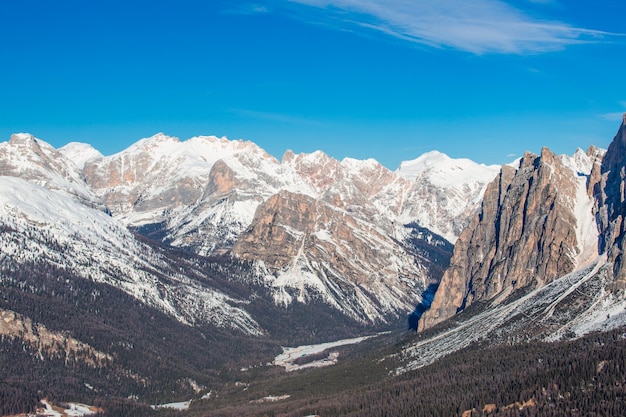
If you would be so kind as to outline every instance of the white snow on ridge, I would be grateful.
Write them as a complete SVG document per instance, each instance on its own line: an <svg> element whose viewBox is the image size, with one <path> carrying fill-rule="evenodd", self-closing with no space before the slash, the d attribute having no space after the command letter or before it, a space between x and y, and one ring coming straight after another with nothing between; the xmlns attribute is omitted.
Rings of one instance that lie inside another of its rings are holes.
<svg viewBox="0 0 626 417"><path fill-rule="evenodd" d="M188 228L200 224L197 218L219 218L228 213L228 224L248 225L258 204L281 190L285 190L317 197L317 193L298 176L289 164L283 164L252 142L238 140L234 141L213 136L197 136L184 141L162 134L158 134L141 140L120 153L102 158L92 175L96 178L107 178L113 172L120 177L120 181L102 185L96 192L102 196L114 192L124 197L124 203L116 207L110 207L114 216L128 225L137 226L167 220L170 228L175 235L181 236L184 232L176 229L183 224ZM234 209L222 210L223 215L215 217L214 208L204 204L212 196L204 194L212 170L217 161L222 161L233 174L235 186L226 195L231 196L229 203L248 202ZM185 192L187 197L197 199L194 204L203 210L210 209L206 214L192 209L188 200L184 207L160 197L165 195L182 197ZM133 202L137 195L151 204L147 207L142 205L136 206ZM171 213L166 220L163 215L167 211Z"/></svg>
<svg viewBox="0 0 626 417"><path fill-rule="evenodd" d="M252 142L245 142L241 140L231 141L224 137L220 138L213 136L198 136L182 141L176 137L172 137L159 133L151 137L142 139L119 153L104 158L111 161L122 158L132 158L142 154L150 155L152 161L175 161L180 162L174 167L162 167L167 168L176 168L177 172L169 172L173 174L188 176L207 175L214 164L220 160L224 160L239 175L242 167L236 159L242 157L249 158L253 156L261 160L267 159L270 165L277 165L278 161Z"/></svg>
<svg viewBox="0 0 626 417"><path fill-rule="evenodd" d="M593 166L593 162L582 149L578 148L572 156L566 155L560 155L560 158L563 164L570 168L575 174L580 175L589 175Z"/></svg>

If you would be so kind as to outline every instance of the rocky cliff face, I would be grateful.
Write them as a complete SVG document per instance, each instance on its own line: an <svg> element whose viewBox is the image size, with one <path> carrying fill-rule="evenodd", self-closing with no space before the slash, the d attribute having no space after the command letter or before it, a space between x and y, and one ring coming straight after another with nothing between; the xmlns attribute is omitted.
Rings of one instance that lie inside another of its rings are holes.
<svg viewBox="0 0 626 417"><path fill-rule="evenodd" d="M426 286L428 279L427 271L400 243L387 235L385 231L363 220L353 216L348 211L304 195L283 191L273 196L259 206L252 223L239 237L233 248L233 254L241 258L260 262L265 282L270 284L277 303L290 304L294 299L304 303L319 298L359 321L382 321L387 314L398 314L411 310Z"/></svg>
<svg viewBox="0 0 626 417"><path fill-rule="evenodd" d="M169 244L190 249L199 254L205 255L231 248L235 238L251 221L257 205L275 192L282 184L278 161L251 142L235 141L208 136L196 137L183 141L160 133L152 137L141 140L124 151L112 156L92 159L85 163L84 171L87 182L106 203L115 218L128 226L153 233L161 237Z"/></svg>
<svg viewBox="0 0 626 417"><path fill-rule="evenodd" d="M593 181L590 185L590 189L597 199L597 216L600 233L599 247L602 252L606 252L609 261L613 263L613 269L618 288L626 288L626 260L624 256L624 237L626 233L626 197L626 114L625 112L622 125L608 149L602 163L595 166L592 177Z"/></svg>
<svg viewBox="0 0 626 417"><path fill-rule="evenodd" d="M541 286L570 272L597 254L596 243L594 237L597 233L593 219L592 206L593 201L587 192L587 181L595 154L585 155L580 151L573 158L565 157L559 158L544 147L539 156L526 152L517 169L505 165L496 179L487 187L481 207L457 241L449 269L445 273L430 310L425 313L420 322L420 329L427 328L450 317L478 300L488 300L503 292L530 286Z"/></svg>

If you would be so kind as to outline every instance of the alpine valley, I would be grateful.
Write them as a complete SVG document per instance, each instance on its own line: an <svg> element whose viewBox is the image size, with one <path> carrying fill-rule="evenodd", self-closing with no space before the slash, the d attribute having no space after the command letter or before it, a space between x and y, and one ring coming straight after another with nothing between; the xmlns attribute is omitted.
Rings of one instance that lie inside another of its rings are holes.
<svg viewBox="0 0 626 417"><path fill-rule="evenodd" d="M98 414L116 416L166 415L217 416L256 415L446 415L618 415L626 409L626 261L623 256L626 208L626 127L623 123L608 150L595 148L559 156L544 148L505 166L486 166L431 151L390 171L374 160L334 159L320 151L308 154L285 153L280 161L251 142L206 136L182 140L160 134L141 140L116 155L104 156L88 144L71 143L58 149L29 134L14 134L0 148L0 414L34 413L43 403L60 405L69 401L92 404ZM285 365L282 347L328 343L316 350L311 345L295 352L309 352Z"/></svg>

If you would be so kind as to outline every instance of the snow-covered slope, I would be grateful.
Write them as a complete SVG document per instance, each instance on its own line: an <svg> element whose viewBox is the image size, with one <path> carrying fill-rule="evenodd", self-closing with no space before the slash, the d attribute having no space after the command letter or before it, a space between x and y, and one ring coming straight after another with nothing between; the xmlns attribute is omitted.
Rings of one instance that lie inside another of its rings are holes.
<svg viewBox="0 0 626 417"><path fill-rule="evenodd" d="M216 290L207 287L169 267L164 257L149 246L139 242L131 232L105 213L76 202L63 193L56 192L19 178L0 176L0 225L3 231L0 235L0 263L7 259L15 263L48 263L70 270L86 279L109 284L121 289L144 303L160 310L184 323L211 323L217 326L237 329L250 334L260 334L261 330L246 311L233 305L243 305L241 301L235 300Z"/></svg>
<svg viewBox="0 0 626 417"><path fill-rule="evenodd" d="M606 257L598 257L587 266L558 279L545 286L533 290L525 294L506 292L487 303L466 312L449 320L439 328L435 328L430 334L410 344L399 356L402 364L396 371L401 373L427 365L474 342L485 341L495 344L505 343L510 344L535 340L552 341L582 336L593 331L606 331L626 325L626 300L620 292L610 291L613 279L610 264L606 262Z"/></svg>
<svg viewBox="0 0 626 417"><path fill-rule="evenodd" d="M416 159L402 162L396 172L405 178L413 180L422 177L427 174L431 183L443 186L453 186L470 181L474 182L489 181L501 167L497 165L488 166L483 164L478 164L466 158L453 159L445 154L438 151L431 151L421 155Z"/></svg>
<svg viewBox="0 0 626 417"><path fill-rule="evenodd" d="M604 155L604 150L591 150L586 153L580 148L576 150L573 156L561 155L560 158L563 164L571 169L573 174L577 179L577 184L575 195L571 196L571 202L576 220L576 240L578 244L575 261L576 267L583 267L595 258L599 252L598 243L598 228L595 217L594 201L594 197L588 193L588 181L595 160L599 159L599 155Z"/></svg>

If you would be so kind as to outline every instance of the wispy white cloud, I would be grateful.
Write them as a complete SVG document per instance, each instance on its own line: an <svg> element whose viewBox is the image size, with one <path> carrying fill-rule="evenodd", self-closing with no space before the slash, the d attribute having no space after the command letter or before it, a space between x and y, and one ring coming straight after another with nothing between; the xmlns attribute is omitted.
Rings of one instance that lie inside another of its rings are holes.
<svg viewBox="0 0 626 417"><path fill-rule="evenodd" d="M540 4L552 5L556 5L560 3L555 0L527 0L531 3Z"/></svg>
<svg viewBox="0 0 626 417"><path fill-rule="evenodd" d="M452 48L478 54L494 53L513 54L525 54L551 51L561 49L568 45L596 41L612 34L606 32L576 27L560 22L535 20L520 10L500 0L301 0L286 0L290 2L323 9L328 17L345 24L354 25L376 30L409 41L444 48Z"/></svg>
<svg viewBox="0 0 626 417"><path fill-rule="evenodd" d="M271 10L266 6L254 3L245 3L225 10L221 13L239 15L247 15L262 14L269 13Z"/></svg>
<svg viewBox="0 0 626 417"><path fill-rule="evenodd" d="M623 116L625 112L610 112L612 113L608 113L602 114L600 116L601 118L607 120L607 121L616 122L622 121Z"/></svg>
<svg viewBox="0 0 626 417"><path fill-rule="evenodd" d="M605 113L599 115L602 119L613 122L619 122L623 120L623 116L626 111L626 101L620 101L619 104L623 109L622 111Z"/></svg>

